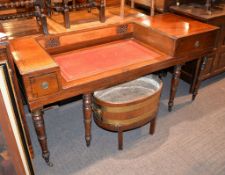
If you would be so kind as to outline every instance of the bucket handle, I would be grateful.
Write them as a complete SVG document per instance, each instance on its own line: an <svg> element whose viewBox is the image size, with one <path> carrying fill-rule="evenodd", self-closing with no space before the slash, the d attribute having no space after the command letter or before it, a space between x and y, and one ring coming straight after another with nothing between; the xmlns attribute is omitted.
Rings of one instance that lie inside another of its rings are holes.
<svg viewBox="0 0 225 175"><path fill-rule="evenodd" d="M102 114L102 110L94 104L92 105L92 109L96 118L98 119L96 120L103 121Z"/></svg>

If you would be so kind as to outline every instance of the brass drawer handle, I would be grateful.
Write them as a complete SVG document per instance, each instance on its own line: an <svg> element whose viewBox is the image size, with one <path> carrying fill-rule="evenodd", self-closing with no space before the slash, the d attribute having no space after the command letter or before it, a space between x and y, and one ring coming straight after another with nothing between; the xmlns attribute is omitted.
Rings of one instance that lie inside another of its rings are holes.
<svg viewBox="0 0 225 175"><path fill-rule="evenodd" d="M196 41L194 45L196 49L197 48L200 46L200 42L198 41Z"/></svg>
<svg viewBox="0 0 225 175"><path fill-rule="evenodd" d="M46 82L42 82L41 85L42 89L44 89L44 90L49 88L49 83L45 81Z"/></svg>

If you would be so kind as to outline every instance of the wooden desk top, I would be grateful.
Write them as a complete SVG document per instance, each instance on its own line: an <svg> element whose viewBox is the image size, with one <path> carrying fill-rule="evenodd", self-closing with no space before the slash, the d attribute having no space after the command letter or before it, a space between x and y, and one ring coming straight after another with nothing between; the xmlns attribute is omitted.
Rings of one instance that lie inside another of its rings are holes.
<svg viewBox="0 0 225 175"><path fill-rule="evenodd" d="M153 63L158 61L159 57L163 56L155 51L151 50L147 47L134 39L125 39L123 40L116 41L96 46L98 47L94 46L87 49L77 50L62 54L54 56L54 60L57 62L60 67L62 77L68 82L79 79L92 76L104 72L129 65L147 61L151 59Z"/></svg>
<svg viewBox="0 0 225 175"><path fill-rule="evenodd" d="M54 58L59 65L62 77L62 83L63 89L67 89L76 86L82 86L94 82L102 82L97 85L87 88L92 91L91 89L97 89L110 86L115 84L115 82L120 82L127 81L134 79L145 74L144 71L152 71L158 69L160 65L167 62L173 58L143 43L132 38L133 39L126 39L113 42L97 46L91 47L87 49L82 49L74 52L65 53L58 55ZM133 47L133 50L136 50L136 54L129 52L131 50L121 51L122 44L124 44L124 47ZM119 75L119 76L123 75L122 81L121 80L114 77ZM90 55L92 51L99 52L95 55L91 56ZM76 57L71 57L71 54L76 54ZM136 75L129 76L130 72L133 75L136 71ZM76 59L75 63L71 59L77 58ZM65 64L70 64L74 66L72 67ZM82 58L78 56L83 54ZM112 79L109 83L107 80ZM109 53L114 49L113 53ZM141 70L142 68L147 70ZM136 55L139 54L139 57Z"/></svg>
<svg viewBox="0 0 225 175"><path fill-rule="evenodd" d="M19 38L15 40L11 40L11 48L12 54L17 65L19 69L21 75L30 74L28 73L35 72L43 71L46 69L50 69L59 67L57 65L51 57L38 43L34 38L30 37L25 37L23 38Z"/></svg>

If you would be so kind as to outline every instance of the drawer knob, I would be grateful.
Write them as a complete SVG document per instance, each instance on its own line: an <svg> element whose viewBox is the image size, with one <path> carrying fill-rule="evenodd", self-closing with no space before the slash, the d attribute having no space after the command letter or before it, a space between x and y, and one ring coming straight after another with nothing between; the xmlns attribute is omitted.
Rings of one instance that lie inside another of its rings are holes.
<svg viewBox="0 0 225 175"><path fill-rule="evenodd" d="M42 82L41 85L42 89L48 89L49 87L49 83L45 81L46 82Z"/></svg>
<svg viewBox="0 0 225 175"><path fill-rule="evenodd" d="M200 46L200 42L198 41L196 41L194 45L195 45L196 49L197 48Z"/></svg>

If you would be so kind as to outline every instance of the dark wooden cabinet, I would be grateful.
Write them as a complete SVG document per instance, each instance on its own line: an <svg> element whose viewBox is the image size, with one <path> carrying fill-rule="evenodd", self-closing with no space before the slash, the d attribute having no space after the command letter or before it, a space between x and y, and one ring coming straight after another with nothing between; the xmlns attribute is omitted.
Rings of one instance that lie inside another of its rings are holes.
<svg viewBox="0 0 225 175"><path fill-rule="evenodd" d="M212 8L212 9L211 13L207 12L205 5L206 4L196 4L197 1L191 1L193 2L188 4L183 3L178 6L171 6L170 9L175 13L193 18L206 23L214 25L219 27L220 29L218 32L215 47L215 51L207 55L207 63L205 66L204 72L202 73L200 77L197 77L196 71L197 73L199 68L200 70L200 65L197 61L193 61L188 63L184 66L183 67L182 74L182 78L186 81L191 84L190 92L191 91L192 91L195 85L195 79L199 78L202 80L204 80L216 75L225 71L225 1L221 0L216 4Z"/></svg>

